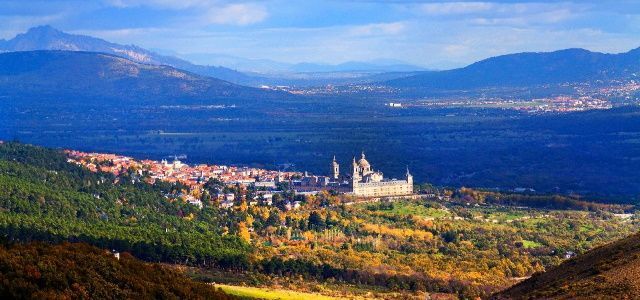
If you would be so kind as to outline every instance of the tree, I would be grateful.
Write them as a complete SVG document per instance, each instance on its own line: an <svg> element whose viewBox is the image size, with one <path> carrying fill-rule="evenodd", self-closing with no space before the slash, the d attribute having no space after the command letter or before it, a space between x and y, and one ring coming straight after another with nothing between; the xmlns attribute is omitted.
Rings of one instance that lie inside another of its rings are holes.
<svg viewBox="0 0 640 300"><path fill-rule="evenodd" d="M309 227L315 230L323 230L326 226L324 219L320 213L316 211L313 211L310 215L308 219L308 221Z"/></svg>
<svg viewBox="0 0 640 300"><path fill-rule="evenodd" d="M251 242L250 233L246 223L244 222L240 222L238 225L238 235L240 238L248 243L250 243Z"/></svg>

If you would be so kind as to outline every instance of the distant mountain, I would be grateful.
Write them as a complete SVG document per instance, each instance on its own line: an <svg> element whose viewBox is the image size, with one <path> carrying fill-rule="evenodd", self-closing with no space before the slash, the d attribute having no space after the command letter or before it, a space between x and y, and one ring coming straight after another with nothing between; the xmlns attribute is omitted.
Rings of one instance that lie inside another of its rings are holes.
<svg viewBox="0 0 640 300"><path fill-rule="evenodd" d="M218 53L191 53L187 54L173 54L176 56L184 58L197 64L206 65L219 65L224 66L245 72L262 73L278 73L286 71L290 68L291 64L289 64L267 59L253 59Z"/></svg>
<svg viewBox="0 0 640 300"><path fill-rule="evenodd" d="M619 241L594 249L567 261L543 273L535 275L528 279L508 289L493 296L493 299L623 299L640 299L640 293L640 248L640 233Z"/></svg>
<svg viewBox="0 0 640 300"><path fill-rule="evenodd" d="M377 61L369 63L347 63L339 65L302 64L296 65L276 62L271 60L260 60L240 58L234 56L215 54L198 54L184 56L205 64L199 65L177 57L175 53L160 54L134 45L123 45L110 42L94 37L66 33L49 26L37 26L9 40L0 40L0 52L48 50L99 52L120 56L139 63L170 66L197 74L216 78L242 85L254 86L269 85L286 85L307 86L331 84L345 84L367 82L372 82L367 77L373 73L416 71L422 70L421 68L403 64L397 61ZM382 78L395 78L411 75L411 73L386 76ZM313 74L306 75L294 74L304 72L327 73L320 76ZM355 73L348 73L352 71L359 71Z"/></svg>
<svg viewBox="0 0 640 300"><path fill-rule="evenodd" d="M404 72L425 71L425 68L408 64L398 61L377 61L367 62L352 61L334 65L328 64L300 63L292 66L288 69L295 72L350 72L354 71L375 72Z"/></svg>
<svg viewBox="0 0 640 300"><path fill-rule="evenodd" d="M248 72L286 75L288 73L308 73L353 72L369 72L373 73L394 72L406 72L425 71L425 68L409 64L402 61L389 59L381 59L363 62L358 61L354 61L337 64L305 63L285 63L267 59L250 59L222 54L194 53L190 54L177 55L200 64L207 64L220 65L233 68L244 72Z"/></svg>
<svg viewBox="0 0 640 300"><path fill-rule="evenodd" d="M47 50L81 51L94 52L99 52L111 54L119 56L141 63L159 65L166 65L185 70L202 75L221 79L240 84L255 84L259 79L225 67L207 66L196 65L184 60L171 56L161 55L151 51L132 45L122 45L106 41L101 39L83 35L68 34L58 30L50 26L40 26L29 29L26 33L20 34L9 40L0 40L0 52Z"/></svg>
<svg viewBox="0 0 640 300"><path fill-rule="evenodd" d="M529 86L547 84L556 84L568 82L579 82L625 78L634 78L640 75L640 48L625 53L615 54L606 54L580 49L569 49L552 52L510 54L491 58L480 61L463 68L444 71L427 72L412 76L388 81L386 83L392 86L403 87L449 90L462 89L471 89L489 87Z"/></svg>
<svg viewBox="0 0 640 300"><path fill-rule="evenodd" d="M119 101L135 101L172 102L189 101L210 102L222 99L243 99L264 100L270 97L284 97L285 95L260 89L241 86L217 79L195 74L168 66L143 64L114 55L101 53L72 51L26 51L24 52L10 52L0 54L0 95L11 97L21 97L36 96L40 98L51 96L60 98L73 96L82 99L113 99Z"/></svg>

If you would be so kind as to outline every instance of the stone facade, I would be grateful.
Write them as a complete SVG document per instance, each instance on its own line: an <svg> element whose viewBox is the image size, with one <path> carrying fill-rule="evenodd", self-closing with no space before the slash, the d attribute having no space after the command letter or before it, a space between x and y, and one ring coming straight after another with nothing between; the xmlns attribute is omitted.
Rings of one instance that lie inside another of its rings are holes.
<svg viewBox="0 0 640 300"><path fill-rule="evenodd" d="M413 177L407 169L404 180L390 179L384 178L383 172L374 171L371 165L366 159L363 152L360 160L353 159L351 173L344 176L339 175L340 168L334 156L334 158L330 165L331 177L321 176L306 176L299 180L291 182L294 189L299 192L304 192L326 190L331 190L363 197L380 197L409 195L413 194Z"/></svg>
<svg viewBox="0 0 640 300"><path fill-rule="evenodd" d="M352 171L350 183L352 193L357 196L370 197L378 197L391 196L408 195L413 194L413 177L407 169L404 180L393 180L385 179L382 172L374 171L373 170L370 164L366 159L364 153L362 153L361 159L356 162L355 157L352 164Z"/></svg>

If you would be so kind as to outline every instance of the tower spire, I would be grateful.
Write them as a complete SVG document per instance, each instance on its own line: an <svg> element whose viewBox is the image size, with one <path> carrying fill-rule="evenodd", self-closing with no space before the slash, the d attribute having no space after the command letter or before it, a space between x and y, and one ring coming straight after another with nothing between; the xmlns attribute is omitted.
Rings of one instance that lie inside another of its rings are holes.
<svg viewBox="0 0 640 300"><path fill-rule="evenodd" d="M339 176L339 165L334 154L333 159L333 160L331 164L332 174L332 176L334 180L338 180Z"/></svg>

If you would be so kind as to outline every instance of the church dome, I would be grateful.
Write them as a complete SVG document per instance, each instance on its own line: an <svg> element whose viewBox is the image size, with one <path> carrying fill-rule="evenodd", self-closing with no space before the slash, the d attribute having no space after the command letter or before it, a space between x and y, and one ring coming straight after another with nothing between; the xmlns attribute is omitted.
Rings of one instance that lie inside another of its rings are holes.
<svg viewBox="0 0 640 300"><path fill-rule="evenodd" d="M358 162L358 164L362 169L369 168L370 166L369 162L365 159L365 156L363 152L361 158Z"/></svg>

